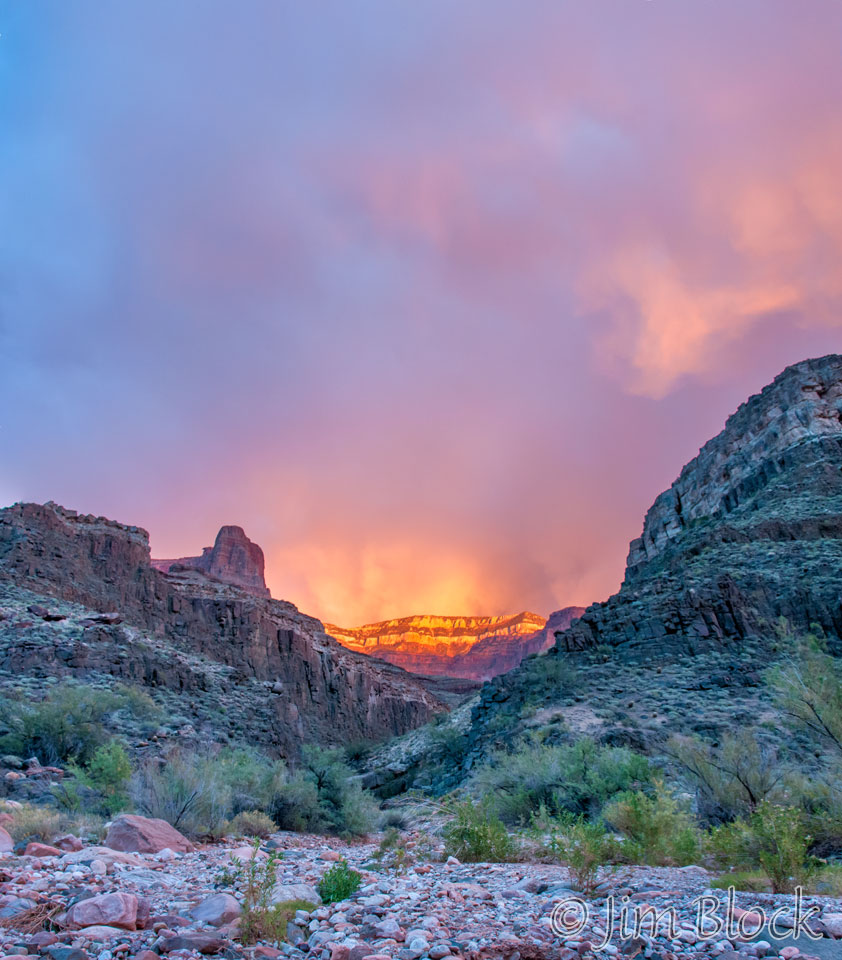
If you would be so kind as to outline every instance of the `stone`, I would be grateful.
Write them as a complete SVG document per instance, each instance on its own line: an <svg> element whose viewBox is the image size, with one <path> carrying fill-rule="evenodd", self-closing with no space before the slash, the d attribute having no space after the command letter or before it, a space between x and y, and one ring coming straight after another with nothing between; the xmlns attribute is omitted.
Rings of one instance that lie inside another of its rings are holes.
<svg viewBox="0 0 842 960"><path fill-rule="evenodd" d="M129 814L123 814L115 819L110 825L104 843L107 848L123 852L156 853L166 848L183 852L192 852L194 846L189 841L166 821Z"/></svg>
<svg viewBox="0 0 842 960"><path fill-rule="evenodd" d="M221 893L210 897L198 904L190 911L190 915L193 920L215 926L220 926L230 922L240 916L242 909L240 904L235 897L226 893Z"/></svg>
<svg viewBox="0 0 842 960"><path fill-rule="evenodd" d="M317 905L322 903L322 899L315 887L309 884L303 883L288 883L284 884L277 884L274 889L272 894L271 901L274 904L297 900L303 900Z"/></svg>
<svg viewBox="0 0 842 960"><path fill-rule="evenodd" d="M24 851L24 855L39 858L58 856L62 856L62 850L54 846L34 841L28 843Z"/></svg>
<svg viewBox="0 0 842 960"><path fill-rule="evenodd" d="M73 947L54 945L56 946L48 946L42 950L42 954L50 958L50 960L89 960L89 956L86 951L79 948Z"/></svg>
<svg viewBox="0 0 842 960"><path fill-rule="evenodd" d="M135 930L137 925L138 899L135 895L126 893L110 893L75 902L66 913L66 924L72 928L84 928L95 926L119 927L125 930Z"/></svg>
<svg viewBox="0 0 842 960"><path fill-rule="evenodd" d="M374 925L374 933L377 938L385 938L394 939L400 942L404 940L404 932L400 925L393 918L387 918Z"/></svg>
<svg viewBox="0 0 842 960"><path fill-rule="evenodd" d="M12 853L14 849L14 843L11 836L6 829L0 826L0 854L5 854Z"/></svg>
<svg viewBox="0 0 842 960"><path fill-rule="evenodd" d="M83 849L83 843L79 838L71 834L66 834L59 837L54 840L54 846L65 852L75 852Z"/></svg>
<svg viewBox="0 0 842 960"><path fill-rule="evenodd" d="M106 876L108 872L108 865L103 859L95 859L91 861L89 868L92 874L102 877Z"/></svg>
<svg viewBox="0 0 842 960"><path fill-rule="evenodd" d="M449 956L452 952L450 945L446 943L436 943L429 949L428 953L431 959L432 960L443 960L443 958Z"/></svg>
<svg viewBox="0 0 842 960"><path fill-rule="evenodd" d="M85 939L103 941L125 936L126 930L124 928L107 925L93 925L82 929L81 932Z"/></svg>
<svg viewBox="0 0 842 960"><path fill-rule="evenodd" d="M189 951L193 950L206 955L221 953L230 942L217 936L198 932L185 932L174 936L161 938L157 943L160 953L170 953L182 950Z"/></svg>
<svg viewBox="0 0 842 960"><path fill-rule="evenodd" d="M827 936L837 939L842 938L842 913L828 913L821 916L821 926Z"/></svg>

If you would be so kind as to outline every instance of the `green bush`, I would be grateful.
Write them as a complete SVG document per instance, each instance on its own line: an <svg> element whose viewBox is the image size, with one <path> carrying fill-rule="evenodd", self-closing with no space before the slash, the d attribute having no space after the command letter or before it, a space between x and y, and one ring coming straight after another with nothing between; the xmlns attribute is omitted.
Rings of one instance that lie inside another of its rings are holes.
<svg viewBox="0 0 842 960"><path fill-rule="evenodd" d="M96 790L104 796L103 806L106 813L113 814L124 808L128 801L127 789L132 770L127 752L118 741L113 740L98 747L94 752L87 766L84 779Z"/></svg>
<svg viewBox="0 0 842 960"><path fill-rule="evenodd" d="M362 835L370 829L376 814L376 806L354 778L353 772L342 760L340 751L315 748L305 750L301 768L293 772L281 761L272 761L250 750L228 748L217 752L191 753L175 750L161 761L157 759L145 761L132 777L131 794L136 808L144 815L163 818L187 834L221 836L230 828L230 823L239 813L262 811L277 829Z"/></svg>
<svg viewBox="0 0 842 960"><path fill-rule="evenodd" d="M622 848L626 860L653 865L687 865L698 861L701 848L701 836L689 811L659 782L655 784L655 794L650 796L641 791L621 794L604 809L604 820L627 839Z"/></svg>
<svg viewBox="0 0 842 960"><path fill-rule="evenodd" d="M560 819L552 825L547 848L553 858L559 860L567 865L577 890L588 896L592 895L597 882L600 868L611 861L613 854L613 843L601 821L589 821L582 817L573 817L568 816Z"/></svg>
<svg viewBox="0 0 842 960"><path fill-rule="evenodd" d="M505 862L513 858L514 846L502 822L491 814L486 803L478 804L469 799L456 805L453 818L444 829L445 847L445 855L454 856L464 862Z"/></svg>
<svg viewBox="0 0 842 960"><path fill-rule="evenodd" d="M240 939L243 944L249 946L259 942L281 943L285 938L287 924L297 909L313 910L313 905L301 900L274 904L273 897L277 884L277 865L283 855L273 850L266 856L261 856L260 841L255 839L252 848L252 856L244 861L235 858L231 867L226 869L218 879L220 883L237 887L241 894L242 910L240 921Z"/></svg>
<svg viewBox="0 0 842 960"><path fill-rule="evenodd" d="M317 888L320 896L325 903L332 903L342 901L354 894L359 889L362 879L362 875L350 867L345 859L341 859L328 869L319 882Z"/></svg>
<svg viewBox="0 0 842 960"><path fill-rule="evenodd" d="M252 811L240 811L227 825L225 832L240 836L265 839L278 830L276 824L264 813L256 810Z"/></svg>
<svg viewBox="0 0 842 960"><path fill-rule="evenodd" d="M308 746L302 752L302 769L304 777L315 786L317 802L317 819L316 828L327 832L355 836L363 835L372 829L377 817L376 805L360 786L352 769L344 762L341 750L314 746Z"/></svg>
<svg viewBox="0 0 842 960"><path fill-rule="evenodd" d="M0 718L10 732L0 739L0 751L36 757L44 764L74 762L83 766L88 764L97 750L109 740L105 723L122 711L132 712L140 708L138 698L120 689L114 691L66 683L55 686L49 690L45 699L37 703L28 703L7 699L0 705Z"/></svg>
<svg viewBox="0 0 842 960"><path fill-rule="evenodd" d="M763 801L749 819L722 826L710 832L709 849L719 867L746 874L759 869L763 871L775 893L791 893L797 885L806 889L821 867L821 862L809 853L811 838L805 828L803 814L797 808L772 805L769 801Z"/></svg>
<svg viewBox="0 0 842 960"><path fill-rule="evenodd" d="M541 808L555 816L563 814L591 817L598 815L605 803L618 794L649 783L651 779L649 764L646 758L625 748L597 746L592 739L585 738L572 745L554 746L529 742L512 753L498 752L474 775L473 784L478 793L487 799L492 813L508 824L527 823Z"/></svg>
<svg viewBox="0 0 842 960"><path fill-rule="evenodd" d="M820 865L816 859L808 854L811 838L806 834L800 811L791 807L777 807L764 800L751 818L749 826L752 839L756 845L758 862L770 879L774 893L792 893L796 886L805 886L815 875Z"/></svg>

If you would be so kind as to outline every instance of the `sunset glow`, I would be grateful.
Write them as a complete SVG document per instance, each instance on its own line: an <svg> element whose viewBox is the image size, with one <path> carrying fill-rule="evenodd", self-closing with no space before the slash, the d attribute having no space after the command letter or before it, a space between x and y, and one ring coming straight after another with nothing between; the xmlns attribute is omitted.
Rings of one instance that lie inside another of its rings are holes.
<svg viewBox="0 0 842 960"><path fill-rule="evenodd" d="M604 0L578 4L553 2L344 0L334 4L146 0L136 4L0 2L0 503L49 500L148 528L155 557L195 556L223 524L238 524L264 549L271 593L346 628L411 614L494 615L591 603L615 591L646 508L741 401L795 361L842 349L842 57L842 7L837 0L774 0Z"/></svg>

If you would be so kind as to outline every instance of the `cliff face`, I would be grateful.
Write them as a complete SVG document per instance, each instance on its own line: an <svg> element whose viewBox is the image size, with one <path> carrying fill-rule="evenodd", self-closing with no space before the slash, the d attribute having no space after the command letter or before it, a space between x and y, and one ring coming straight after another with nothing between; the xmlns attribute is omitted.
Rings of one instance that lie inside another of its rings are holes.
<svg viewBox="0 0 842 960"><path fill-rule="evenodd" d="M558 636L559 647L568 651L606 644L625 656L642 657L669 649L690 653L769 635L783 617L793 632L806 632L817 624L837 645L842 634L839 572L842 568L842 357L833 355L791 366L729 418L723 431L708 443L648 511L641 537L631 543L624 585L608 602L591 606L571 628Z"/></svg>
<svg viewBox="0 0 842 960"><path fill-rule="evenodd" d="M151 560L151 565L162 572L173 572L180 568L199 570L214 578L239 587L248 592L261 597L270 597L270 592L266 586L264 576L264 555L260 546L250 540L241 527L228 525L220 528L213 547L205 547L200 557L187 557L174 560Z"/></svg>
<svg viewBox="0 0 842 960"><path fill-rule="evenodd" d="M325 629L348 648L387 660L417 674L483 680L511 670L525 657L546 649L554 643L554 633L548 630L548 622L536 614L524 612L513 616L479 617L417 616L381 622L347 630L327 623ZM563 610L554 616L557 624L570 625ZM566 608L570 616L582 608Z"/></svg>
<svg viewBox="0 0 842 960"><path fill-rule="evenodd" d="M19 504L0 511L0 585L4 607L19 596L49 598L73 605L64 623L51 634L45 624L12 617L0 618L0 673L30 670L41 676L87 676L92 672L166 690L191 692L218 721L229 705L236 705L242 729L237 733L254 742L273 746L286 755L294 755L302 742L341 743L364 738L380 739L406 731L427 721L443 704L414 678L398 668L345 649L325 633L320 622L300 613L292 604L259 597L184 565L166 575L151 567L147 532L102 518L79 515L55 505Z"/></svg>

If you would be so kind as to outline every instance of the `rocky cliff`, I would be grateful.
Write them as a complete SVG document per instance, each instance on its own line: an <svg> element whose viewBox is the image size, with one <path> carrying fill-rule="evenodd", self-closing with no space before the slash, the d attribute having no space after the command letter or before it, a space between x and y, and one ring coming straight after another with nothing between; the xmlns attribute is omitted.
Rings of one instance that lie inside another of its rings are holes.
<svg viewBox="0 0 842 960"><path fill-rule="evenodd" d="M272 746L285 755L294 755L302 742L341 743L364 738L382 739L422 724L443 707L441 701L417 680L399 668L350 651L325 634L320 622L300 613L292 604L258 596L184 565L165 574L152 567L146 531L94 516L82 516L53 504L17 504L0 512L0 681L20 683L22 676L114 679L184 695L182 708L217 732Z"/></svg>
<svg viewBox="0 0 842 960"><path fill-rule="evenodd" d="M199 557L186 557L174 560L151 559L151 565L162 572L173 572L177 569L196 569L214 578L239 587L257 596L270 597L270 592L265 583L264 574L264 555L260 546L250 540L240 526L227 525L220 529L212 547L205 547Z"/></svg>
<svg viewBox="0 0 842 960"><path fill-rule="evenodd" d="M607 644L622 656L640 658L674 649L690 654L769 635L783 617L792 633L807 632L814 624L836 643L842 634L840 597L842 561L842 357L834 355L790 366L768 386L741 406L728 420L723 431L703 447L668 490L659 496L646 515L642 536L631 543L624 583L619 593L605 603L592 606L557 640L564 651Z"/></svg>
<svg viewBox="0 0 842 960"><path fill-rule="evenodd" d="M415 616L381 622L347 630L327 623L324 628L342 644L350 649L386 660L417 674L484 680L513 669L523 658L551 646L554 641L554 632L562 624L566 627L582 608L568 608L553 615L554 631L550 631L544 618L527 612L509 616L481 617Z"/></svg>

